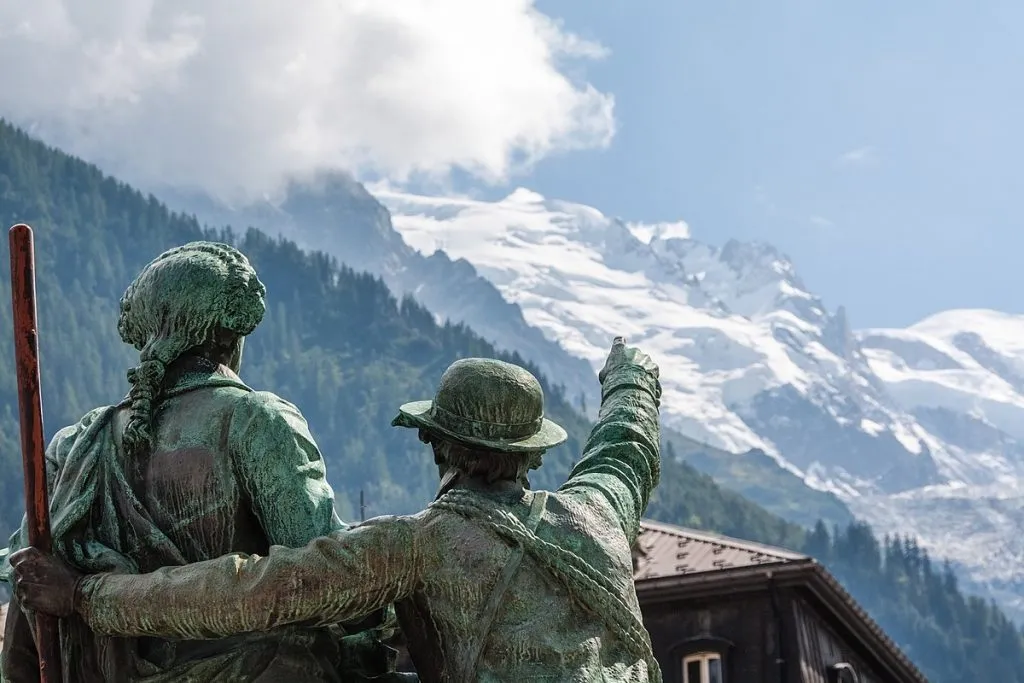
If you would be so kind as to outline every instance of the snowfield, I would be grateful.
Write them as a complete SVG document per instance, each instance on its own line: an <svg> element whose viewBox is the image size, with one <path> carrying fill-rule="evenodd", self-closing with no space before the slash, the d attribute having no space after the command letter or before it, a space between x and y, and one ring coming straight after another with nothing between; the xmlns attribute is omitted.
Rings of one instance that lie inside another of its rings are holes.
<svg viewBox="0 0 1024 683"><path fill-rule="evenodd" d="M850 330L843 309L830 311L803 285L789 260L769 245L729 242L720 248L694 240L685 223L631 224L607 217L592 207L548 199L523 188L496 202L412 195L380 185L369 189L391 212L393 224L407 244L427 256L439 250L456 260L465 259L523 313L526 322L572 355L600 368L612 338L620 334L650 353L662 368L664 423L691 439L738 455L759 448L815 489L831 491L880 532L913 533L931 553L954 561L974 587L983 589L1019 615L1024 613L1024 485L1024 317L989 311L944 311L904 330Z"/></svg>

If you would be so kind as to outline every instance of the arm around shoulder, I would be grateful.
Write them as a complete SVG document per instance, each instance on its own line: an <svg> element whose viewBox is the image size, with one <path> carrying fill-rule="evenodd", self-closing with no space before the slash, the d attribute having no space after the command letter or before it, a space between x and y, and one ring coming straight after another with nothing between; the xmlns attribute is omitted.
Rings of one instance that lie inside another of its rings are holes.
<svg viewBox="0 0 1024 683"><path fill-rule="evenodd" d="M102 574L85 577L80 583L76 607L92 629L105 635L140 636L186 639L211 639L298 623L315 626L354 620L410 595L419 580L421 556L418 548L416 518L381 517L349 530L316 539L302 548L273 547L267 557L235 554L200 563L164 569L145 575Z"/></svg>

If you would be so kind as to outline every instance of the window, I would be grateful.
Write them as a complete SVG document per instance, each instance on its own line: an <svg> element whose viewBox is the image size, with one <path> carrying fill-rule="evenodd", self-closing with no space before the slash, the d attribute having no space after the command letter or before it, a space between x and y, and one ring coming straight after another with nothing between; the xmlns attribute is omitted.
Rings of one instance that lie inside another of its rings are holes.
<svg viewBox="0 0 1024 683"><path fill-rule="evenodd" d="M681 683L726 683L727 677L731 680L729 658L735 646L730 640L706 634L709 629L705 626L703 635L682 640L668 648L668 652L679 668L674 671L672 677Z"/></svg>
<svg viewBox="0 0 1024 683"><path fill-rule="evenodd" d="M683 663L683 683L724 683L722 661L721 655L717 653L709 653L705 652L685 656Z"/></svg>
<svg viewBox="0 0 1024 683"><path fill-rule="evenodd" d="M835 664L829 667L828 672L828 677L829 683L858 683L858 677L855 670L850 664L844 662Z"/></svg>

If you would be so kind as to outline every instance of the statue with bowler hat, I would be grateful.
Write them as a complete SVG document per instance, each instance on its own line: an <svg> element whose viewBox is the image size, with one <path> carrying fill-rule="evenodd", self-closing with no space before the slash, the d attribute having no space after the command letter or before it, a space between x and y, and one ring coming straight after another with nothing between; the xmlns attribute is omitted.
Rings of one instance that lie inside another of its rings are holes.
<svg viewBox="0 0 1024 683"><path fill-rule="evenodd" d="M403 404L393 425L417 429L419 438L430 446L441 477L437 497L423 512L409 516L383 516L315 540L300 549L273 547L265 558L240 554L142 575L77 575L54 558L29 548L12 556L19 599L34 609L59 616L78 612L95 631L107 634L190 639L217 638L294 623L327 624L356 619L393 602L420 680L432 683L509 680L658 682L662 679L642 620L632 579L631 547L660 472L658 368L647 355L617 337L599 377L603 389L599 419L566 483L556 491L531 491L526 475L541 464L542 453L566 440L566 431L544 416L543 392L536 378L522 367L495 360L474 358L455 361L444 374L434 399Z"/></svg>

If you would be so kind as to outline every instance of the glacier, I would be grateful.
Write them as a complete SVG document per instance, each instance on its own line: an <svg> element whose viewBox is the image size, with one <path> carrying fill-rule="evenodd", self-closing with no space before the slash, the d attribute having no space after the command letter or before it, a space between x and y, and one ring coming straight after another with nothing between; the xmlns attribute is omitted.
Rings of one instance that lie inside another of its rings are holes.
<svg viewBox="0 0 1024 683"><path fill-rule="evenodd" d="M949 559L972 589L995 598L1017 617L1024 616L1024 549L1021 475L1024 471L1024 318L991 311L946 311L903 330L851 330L843 307L831 311L802 283L791 260L769 244L730 241L718 248L695 239L685 222L649 224L623 222L588 206L550 199L521 187L499 201L416 195L380 183L368 189L390 212L393 225L408 245L425 255L441 253L468 262L552 342L599 369L611 339L620 333L649 352L662 368L664 424L698 444L741 457L761 451L814 490L831 492L880 533L913 534L933 556Z"/></svg>

